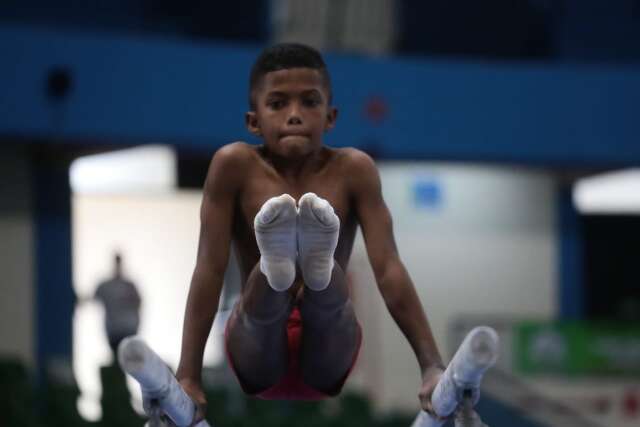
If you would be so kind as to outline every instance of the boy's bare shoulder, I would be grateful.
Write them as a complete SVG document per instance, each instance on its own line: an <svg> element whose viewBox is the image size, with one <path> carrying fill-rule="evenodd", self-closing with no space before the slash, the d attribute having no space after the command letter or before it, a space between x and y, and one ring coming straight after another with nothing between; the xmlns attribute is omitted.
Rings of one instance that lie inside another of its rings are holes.
<svg viewBox="0 0 640 427"><path fill-rule="evenodd" d="M235 166L248 162L255 158L257 152L256 147L247 143L241 141L237 141L223 146L216 151L211 161L222 165L231 164Z"/></svg>
<svg viewBox="0 0 640 427"><path fill-rule="evenodd" d="M347 176L355 180L370 179L377 177L378 173L374 160L365 152L352 147L348 147L336 149L337 158L339 158L342 169Z"/></svg>
<svg viewBox="0 0 640 427"><path fill-rule="evenodd" d="M246 173L247 169L257 158L257 152L255 146L242 142L235 142L226 145L218 149L213 156L208 170L206 185L211 185L216 182L223 181L229 185L241 182Z"/></svg>

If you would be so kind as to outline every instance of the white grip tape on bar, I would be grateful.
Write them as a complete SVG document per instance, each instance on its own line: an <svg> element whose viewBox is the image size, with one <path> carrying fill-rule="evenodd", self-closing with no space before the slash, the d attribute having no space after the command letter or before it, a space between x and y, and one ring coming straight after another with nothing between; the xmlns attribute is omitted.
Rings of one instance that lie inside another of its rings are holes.
<svg viewBox="0 0 640 427"><path fill-rule="evenodd" d="M485 326L481 326L473 329L465 338L443 374L432 395L431 402L435 413L442 417L447 417L453 413L461 401L465 390L477 390L480 386L483 375L496 362L498 355L499 338L494 329ZM438 420L422 410L411 427L440 427L444 422Z"/></svg>
<svg viewBox="0 0 640 427"><path fill-rule="evenodd" d="M122 369L138 381L141 387L143 398L155 400L163 412L179 427L190 426L196 411L196 405L181 387L168 367L156 353L148 347L142 339L136 336L124 338L118 349L118 360ZM203 420L196 425L196 427L209 427L208 423Z"/></svg>

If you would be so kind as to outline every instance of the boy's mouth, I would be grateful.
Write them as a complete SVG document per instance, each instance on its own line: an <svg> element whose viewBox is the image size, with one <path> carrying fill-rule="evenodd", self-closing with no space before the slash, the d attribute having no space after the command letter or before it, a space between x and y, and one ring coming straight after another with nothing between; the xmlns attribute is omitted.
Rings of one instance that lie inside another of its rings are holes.
<svg viewBox="0 0 640 427"><path fill-rule="evenodd" d="M289 133L284 133L280 135L280 140L295 139L301 139L299 138L309 139L310 137L308 134L300 132L291 132Z"/></svg>

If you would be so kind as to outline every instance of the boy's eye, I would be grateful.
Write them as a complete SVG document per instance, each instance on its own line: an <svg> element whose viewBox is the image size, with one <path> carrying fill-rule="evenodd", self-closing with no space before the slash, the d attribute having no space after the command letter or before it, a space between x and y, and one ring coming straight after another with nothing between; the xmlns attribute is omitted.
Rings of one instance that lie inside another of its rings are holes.
<svg viewBox="0 0 640 427"><path fill-rule="evenodd" d="M282 100L272 100L267 103L267 104L270 108L275 109L279 109L283 107L284 105L284 101Z"/></svg>
<svg viewBox="0 0 640 427"><path fill-rule="evenodd" d="M305 98L303 102L305 106L312 107L314 107L320 104L320 101L316 98Z"/></svg>

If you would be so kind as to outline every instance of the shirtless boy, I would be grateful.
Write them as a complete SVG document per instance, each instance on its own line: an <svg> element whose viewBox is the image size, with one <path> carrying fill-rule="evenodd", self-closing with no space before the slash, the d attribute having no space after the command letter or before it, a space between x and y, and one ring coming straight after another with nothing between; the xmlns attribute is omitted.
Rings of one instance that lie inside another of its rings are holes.
<svg viewBox="0 0 640 427"><path fill-rule="evenodd" d="M423 408L431 413L430 396L443 370L443 365L418 296L406 270L399 258L393 235L391 215L382 197L380 178L374 163L367 154L352 148L333 149L323 145L323 135L335 126L338 111L333 106L329 74L319 53L311 48L296 44L281 44L266 49L258 58L251 71L249 100L250 111L246 113L246 127L265 142L258 146L237 142L219 149L213 157L205 184L200 216L201 224L197 261L190 287L185 316L181 357L177 377L184 388L201 406L198 417L202 417L205 401L201 385L203 350L217 309L230 249L233 240L242 276L243 287L241 297L227 323L226 336L227 355L240 384L246 393L266 399L318 399L338 395L353 366L361 343L361 330L355 315L345 275L358 225L362 231L379 290L390 313L415 352L422 376L422 385L419 396Z"/></svg>

